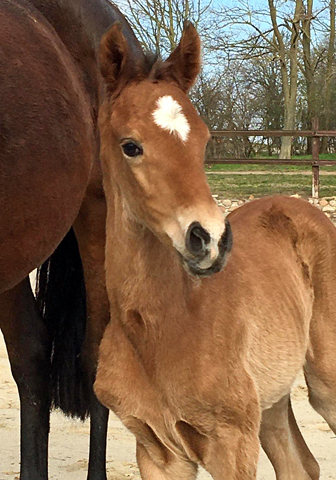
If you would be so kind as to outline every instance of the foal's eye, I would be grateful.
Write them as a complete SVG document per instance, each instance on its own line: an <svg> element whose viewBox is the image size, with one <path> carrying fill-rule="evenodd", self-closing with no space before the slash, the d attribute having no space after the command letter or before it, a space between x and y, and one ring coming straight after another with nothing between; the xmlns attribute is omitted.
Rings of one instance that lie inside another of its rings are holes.
<svg viewBox="0 0 336 480"><path fill-rule="evenodd" d="M143 149L139 146L133 142L129 141L121 145L123 151L126 156L129 157L133 158L139 156L143 154Z"/></svg>

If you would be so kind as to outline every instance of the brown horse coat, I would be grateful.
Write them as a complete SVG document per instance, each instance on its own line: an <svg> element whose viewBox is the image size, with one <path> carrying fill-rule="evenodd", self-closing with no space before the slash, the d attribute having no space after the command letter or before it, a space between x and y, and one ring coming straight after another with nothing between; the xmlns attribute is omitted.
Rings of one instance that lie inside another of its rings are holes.
<svg viewBox="0 0 336 480"><path fill-rule="evenodd" d="M136 436L145 453L140 455L140 467L147 462L141 457L149 455L153 464L151 468L143 467L143 478L158 478L153 473L158 467L164 478L179 478L190 460L190 473L182 478L193 478L193 462L200 463L216 478L254 479L258 449L258 438L262 411L270 412L290 394L291 387L300 369L305 366L314 406L323 414L331 427L336 429L334 400L336 372L331 362L336 346L336 323L332 292L336 281L336 230L324 215L305 201L276 197L256 201L237 210L229 216L234 240L231 254L223 271L199 282L189 278L172 251L160 245L158 240L148 231L141 240L122 234L119 238L121 249L114 243L118 253L118 265L124 264L124 269L113 269L114 261L109 266L108 286L111 293L113 320L108 326L101 346L99 367L95 389L101 401L115 411ZM300 448L288 455L287 461L293 462L285 478L319 478L315 476L306 477L305 469L296 465L300 462ZM277 453L281 452L281 442L288 433L275 419L270 424L278 438ZM171 452L183 460L175 473L170 472Z"/></svg>
<svg viewBox="0 0 336 480"><path fill-rule="evenodd" d="M141 58L143 54L129 26L119 11L106 0L91 1L87 0L3 0L0 5L0 241L0 292L14 286L50 256L75 221L86 194L88 204L103 198L102 184L99 161L99 146L97 132L97 121L99 98L103 93L97 59L97 52L101 36L114 21L121 21L130 49ZM105 212L96 214L104 219Z"/></svg>
<svg viewBox="0 0 336 480"><path fill-rule="evenodd" d="M48 22L30 3L4 0L0 8L0 70L1 74L0 103L0 205L0 291L13 286L49 256L73 223L81 205L90 176L94 155L94 129L90 108L89 97L85 91L78 69L68 51Z"/></svg>
<svg viewBox="0 0 336 480"><path fill-rule="evenodd" d="M152 65L151 69L130 68L132 57L120 31L115 27L102 39L101 66L108 93L100 113L101 151L107 207L106 281L111 307L111 320L102 339L95 389L101 402L115 411L137 438L137 458L142 478L149 480L194 479L199 463L217 480L255 480L260 440L276 471L277 480L316 480L319 476L318 466L298 430L289 400L290 390L299 371L304 365L312 403L336 432L335 386L336 372L333 363L336 341L336 325L332 291L336 278L336 230L323 213L302 200L280 197L255 201L233 212L225 223L210 193L202 163L207 137L206 130L186 96L199 68L199 39L191 25L187 25L179 45L166 62Z"/></svg>

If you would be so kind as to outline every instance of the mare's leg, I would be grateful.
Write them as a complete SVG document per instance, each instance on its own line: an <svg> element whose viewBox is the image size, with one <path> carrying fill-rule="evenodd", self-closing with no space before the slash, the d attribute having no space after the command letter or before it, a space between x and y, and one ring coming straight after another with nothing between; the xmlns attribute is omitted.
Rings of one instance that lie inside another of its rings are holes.
<svg viewBox="0 0 336 480"><path fill-rule="evenodd" d="M289 396L285 396L276 404L269 409L263 411L260 433L260 440L264 450L271 462L275 470L277 480L319 480L319 467L315 459L308 448L298 428L292 409Z"/></svg>
<svg viewBox="0 0 336 480"><path fill-rule="evenodd" d="M50 340L46 329L37 310L28 277L12 289L0 294L0 309L1 313L0 324L5 339L13 376L17 384L20 398L21 412L21 469L20 480L48 480L47 463L50 401L49 396L50 356Z"/></svg>
<svg viewBox="0 0 336 480"><path fill-rule="evenodd" d="M156 463L150 455L145 447L141 443L137 442L137 460L142 480L194 480L197 475L197 464L186 459L178 457L163 446L161 446L164 454L164 462Z"/></svg>
<svg viewBox="0 0 336 480"><path fill-rule="evenodd" d="M106 480L106 458L107 436L108 421L109 411L103 406L100 403L97 399L94 393L92 393L92 397L90 405L90 442L88 476L88 480Z"/></svg>
<svg viewBox="0 0 336 480"><path fill-rule="evenodd" d="M86 288L87 312L87 320L86 335L83 350L83 361L88 372L89 382L93 385L95 377L99 346L105 327L109 320L109 304L105 284L105 271L104 267L105 255L105 234L106 212L105 200L99 182L97 188L93 188L88 192L74 226L83 265ZM90 431L90 447L88 480L106 480L106 442L108 415L108 410L100 404L92 390L90 409L91 426Z"/></svg>

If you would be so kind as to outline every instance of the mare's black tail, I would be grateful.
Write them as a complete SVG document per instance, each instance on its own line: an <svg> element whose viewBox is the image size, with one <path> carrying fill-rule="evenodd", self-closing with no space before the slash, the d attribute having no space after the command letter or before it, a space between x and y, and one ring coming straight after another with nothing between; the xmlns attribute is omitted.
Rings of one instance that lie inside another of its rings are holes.
<svg viewBox="0 0 336 480"><path fill-rule="evenodd" d="M85 286L83 269L76 238L73 229L71 229L50 258L38 269L36 285L36 298L39 310L45 322L52 339L51 362L51 396L52 406L61 409L66 415L79 417L83 419L88 415L91 387L81 363L80 354L84 339L86 323L86 309Z"/></svg>

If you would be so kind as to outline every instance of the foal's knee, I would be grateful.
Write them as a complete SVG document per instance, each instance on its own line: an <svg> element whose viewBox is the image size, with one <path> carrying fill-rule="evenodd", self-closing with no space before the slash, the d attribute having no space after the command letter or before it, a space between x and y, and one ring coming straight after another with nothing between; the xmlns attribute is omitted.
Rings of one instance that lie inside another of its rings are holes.
<svg viewBox="0 0 336 480"><path fill-rule="evenodd" d="M195 480L197 473L197 465L186 458L178 456L167 449L165 456L165 461L157 464L147 448L139 442L137 442L137 461L143 480Z"/></svg>

